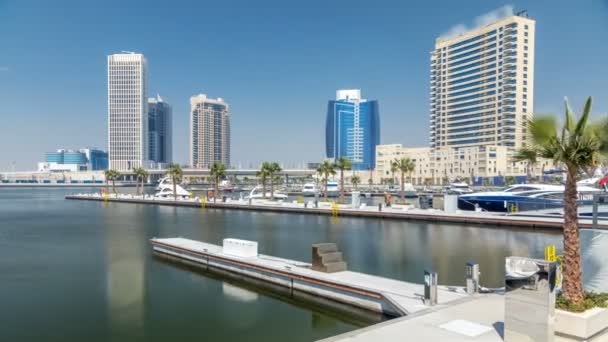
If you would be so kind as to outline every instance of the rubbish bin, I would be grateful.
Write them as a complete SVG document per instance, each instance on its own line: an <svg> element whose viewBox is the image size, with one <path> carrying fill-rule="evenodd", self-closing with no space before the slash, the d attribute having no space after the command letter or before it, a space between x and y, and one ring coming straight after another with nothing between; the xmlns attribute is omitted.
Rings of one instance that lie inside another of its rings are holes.
<svg viewBox="0 0 608 342"><path fill-rule="evenodd" d="M504 341L509 342L538 341L545 341L550 342L554 340L555 302L555 290L557 270L557 263L543 260L519 257L507 257L506 261L505 290L505 304Z"/></svg>

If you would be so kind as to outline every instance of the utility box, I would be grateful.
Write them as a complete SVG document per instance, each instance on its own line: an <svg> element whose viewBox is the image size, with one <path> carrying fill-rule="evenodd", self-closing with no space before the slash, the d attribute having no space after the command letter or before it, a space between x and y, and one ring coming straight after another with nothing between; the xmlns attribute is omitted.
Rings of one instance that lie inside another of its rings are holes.
<svg viewBox="0 0 608 342"><path fill-rule="evenodd" d="M458 195L454 194L445 194L444 197L443 209L445 212L452 213L457 211L458 209Z"/></svg>
<svg viewBox="0 0 608 342"><path fill-rule="evenodd" d="M557 263L543 260L519 257L507 257L506 261L505 290L505 305L504 338L505 342L522 342L537 341L550 342L554 341L555 330L554 326L555 318L555 290L557 271Z"/></svg>
<svg viewBox="0 0 608 342"><path fill-rule="evenodd" d="M442 195L434 194L432 198L432 208L438 210L444 210L444 196Z"/></svg>
<svg viewBox="0 0 608 342"><path fill-rule="evenodd" d="M257 257L258 253L258 243L254 241L243 240L237 239L229 238L223 240L223 253L225 254L242 257Z"/></svg>

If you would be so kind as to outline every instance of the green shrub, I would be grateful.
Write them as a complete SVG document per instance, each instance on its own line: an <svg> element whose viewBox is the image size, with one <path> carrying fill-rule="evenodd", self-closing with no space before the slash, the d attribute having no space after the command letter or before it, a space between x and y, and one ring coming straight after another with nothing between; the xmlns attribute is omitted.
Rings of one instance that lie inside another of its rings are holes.
<svg viewBox="0 0 608 342"><path fill-rule="evenodd" d="M604 308L608 308L608 293L585 292L585 298L582 304L578 305L573 304L566 300L561 293L557 296L556 301L556 307L559 309L572 312L583 312L590 309L597 307Z"/></svg>

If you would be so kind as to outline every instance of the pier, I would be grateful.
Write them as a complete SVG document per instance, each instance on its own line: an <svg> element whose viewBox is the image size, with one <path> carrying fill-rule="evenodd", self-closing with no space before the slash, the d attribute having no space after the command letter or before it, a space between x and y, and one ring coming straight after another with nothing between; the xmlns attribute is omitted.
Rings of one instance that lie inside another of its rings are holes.
<svg viewBox="0 0 608 342"><path fill-rule="evenodd" d="M102 195L98 193L68 194L65 198L69 200L81 200L102 201L124 203L161 205L230 210L247 210L285 213L372 218L421 221L447 223L470 224L490 226L502 226L538 229L561 229L563 225L563 218L547 215L527 215L523 212L515 215L500 213L464 211L447 212L434 209L419 209L404 205L394 205L390 207L370 206L361 205L357 208L353 208L349 205L326 202L319 202L317 208L310 202L306 203L273 201L267 200L234 200L228 199L224 202L220 200L216 202L198 198L186 199L161 198L148 195L142 196L123 194L116 194ZM589 228L593 227L592 219L579 219L579 228ZM608 221L601 219L595 229L608 229Z"/></svg>
<svg viewBox="0 0 608 342"><path fill-rule="evenodd" d="M343 271L332 273L327 273L313 270L310 263L280 258L256 253L255 256L245 257L227 253L225 247L183 238L171 238L159 239L155 238L150 241L155 252L165 254L207 267L219 268L252 278L265 281L285 287L293 291L299 291L363 309L396 317L410 315L426 310L432 307L424 304L424 285L412 283L351 271ZM437 286L437 307L464 300L470 297L462 287L450 286Z"/></svg>

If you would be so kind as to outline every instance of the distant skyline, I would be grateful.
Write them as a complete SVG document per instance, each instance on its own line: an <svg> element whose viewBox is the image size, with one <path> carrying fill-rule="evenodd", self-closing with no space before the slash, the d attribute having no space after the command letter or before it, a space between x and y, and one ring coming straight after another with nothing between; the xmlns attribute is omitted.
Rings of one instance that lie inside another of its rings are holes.
<svg viewBox="0 0 608 342"><path fill-rule="evenodd" d="M107 149L107 55L125 50L144 54L148 62L148 96L159 94L173 107L173 154L175 162L188 163L189 97L201 93L223 98L231 105L232 165L245 167L263 160L279 161L290 164L322 160L325 150L325 120L327 101L333 98L337 89L361 88L368 98L378 99L380 106L382 143L401 143L408 146L427 146L429 115L429 59L436 38L483 23L484 15L508 5L517 11L525 8L536 23L535 113L563 114L563 97L567 95L575 112L579 112L587 95L594 96L594 117L608 114L608 34L608 0L568 1L459 1L423 2L415 5L401 1L330 1L312 0L307 2L269 1L108 1L92 3L73 0L56 2L0 0L0 39L2 46L0 57L0 146L0 171L10 171L14 161L16 170L33 170L48 150L92 146Z"/></svg>

